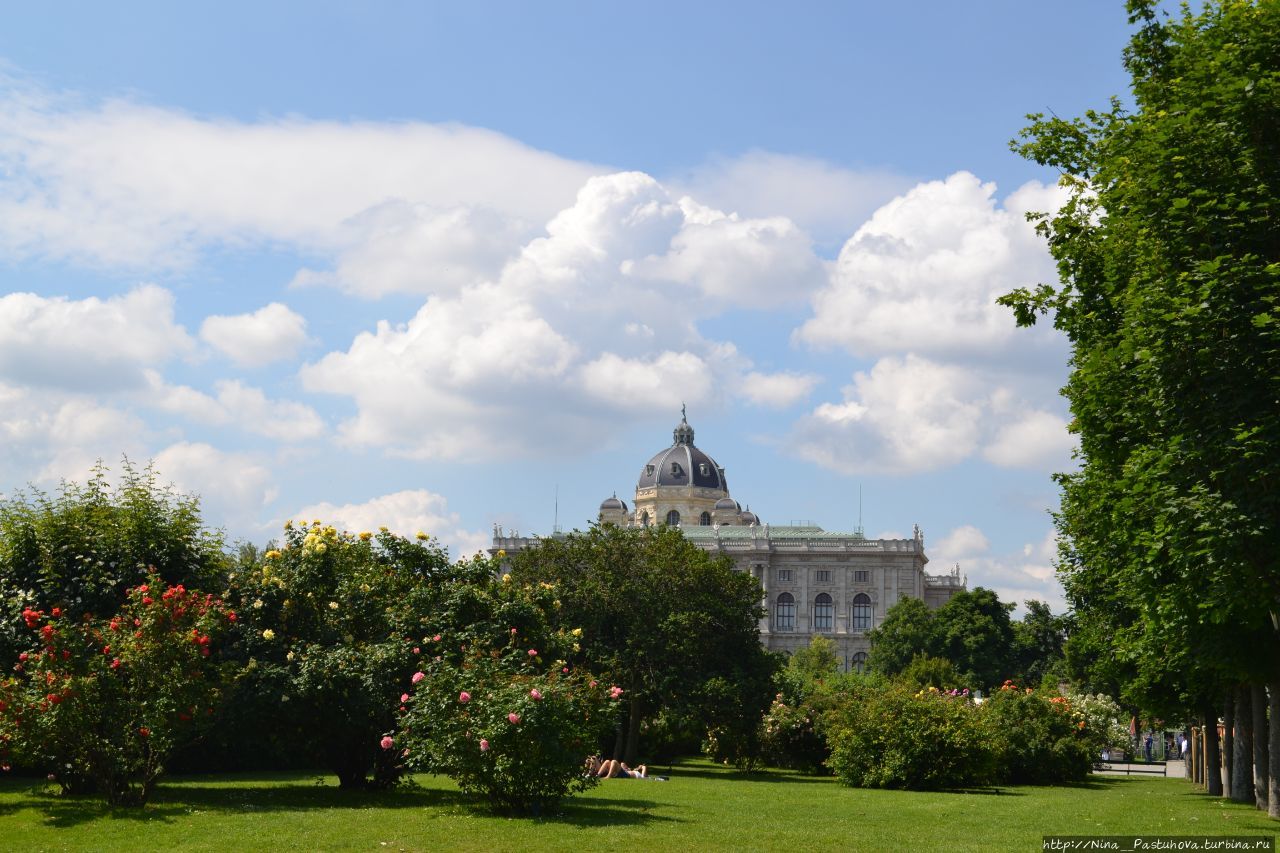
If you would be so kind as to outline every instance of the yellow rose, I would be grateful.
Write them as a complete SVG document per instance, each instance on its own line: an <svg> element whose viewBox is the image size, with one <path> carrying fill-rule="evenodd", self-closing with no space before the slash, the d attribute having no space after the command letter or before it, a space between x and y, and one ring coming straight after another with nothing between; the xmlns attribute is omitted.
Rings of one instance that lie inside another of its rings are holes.
<svg viewBox="0 0 1280 853"><path fill-rule="evenodd" d="M581 637L583 633L581 627L578 628L574 628L571 632L574 637Z"/></svg>
<svg viewBox="0 0 1280 853"><path fill-rule="evenodd" d="M372 533L367 531L359 533L359 539L362 541L369 541L372 537Z"/></svg>
<svg viewBox="0 0 1280 853"><path fill-rule="evenodd" d="M420 530L414 535L420 541L424 541L430 538L428 534Z"/></svg>
<svg viewBox="0 0 1280 853"><path fill-rule="evenodd" d="M503 559L507 557L505 549L499 549L496 553L498 559Z"/></svg>
<svg viewBox="0 0 1280 853"><path fill-rule="evenodd" d="M263 630L261 635L264 639L269 641L274 640L275 636L275 632L269 628L264 630Z"/></svg>

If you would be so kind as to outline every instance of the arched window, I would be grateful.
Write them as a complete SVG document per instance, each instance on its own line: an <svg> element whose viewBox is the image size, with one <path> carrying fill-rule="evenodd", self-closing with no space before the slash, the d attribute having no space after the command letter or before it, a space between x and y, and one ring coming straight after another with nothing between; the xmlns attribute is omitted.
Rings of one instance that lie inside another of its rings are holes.
<svg viewBox="0 0 1280 853"><path fill-rule="evenodd" d="M679 512L673 509L674 510L669 511L666 517L666 524L672 527L679 526L680 522L680 516Z"/></svg>
<svg viewBox="0 0 1280 853"><path fill-rule="evenodd" d="M700 516L700 526L711 526L711 517L710 513L703 511Z"/></svg>
<svg viewBox="0 0 1280 853"><path fill-rule="evenodd" d="M868 656L866 652L857 652L852 656L851 663L852 669L859 673L865 672L867 664Z"/></svg>
<svg viewBox="0 0 1280 853"><path fill-rule="evenodd" d="M817 596L814 601L814 629L820 631L831 631L833 626L833 602L830 595L823 593Z"/></svg>
<svg viewBox="0 0 1280 853"><path fill-rule="evenodd" d="M796 610L794 597L789 593L783 593L776 599L775 616L775 629L779 631L795 631L795 616Z"/></svg>
<svg viewBox="0 0 1280 853"><path fill-rule="evenodd" d="M640 520L643 527L648 527L650 524L650 519L648 511L642 512Z"/></svg>
<svg viewBox="0 0 1280 853"><path fill-rule="evenodd" d="M865 594L859 594L854 597L852 607L852 631L866 631L872 628L872 603L870 597Z"/></svg>

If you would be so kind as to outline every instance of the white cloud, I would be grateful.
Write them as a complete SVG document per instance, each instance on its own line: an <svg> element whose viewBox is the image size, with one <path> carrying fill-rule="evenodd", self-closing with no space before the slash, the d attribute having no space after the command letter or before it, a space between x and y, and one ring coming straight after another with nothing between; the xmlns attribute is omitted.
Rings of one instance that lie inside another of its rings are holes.
<svg viewBox="0 0 1280 853"><path fill-rule="evenodd" d="M671 182L706 203L750 217L786 216L821 244L840 244L881 205L908 189L912 183L907 178L881 170L851 170L819 159L755 150L733 158L717 158Z"/></svg>
<svg viewBox="0 0 1280 853"><path fill-rule="evenodd" d="M248 432L285 442L295 443L322 436L327 431L323 418L311 407L293 401L269 399L262 390L237 380L219 380L215 382L216 398L187 386L167 384L156 371L146 371L149 388L144 401L152 407L178 415L190 421L207 425L234 425Z"/></svg>
<svg viewBox="0 0 1280 853"><path fill-rule="evenodd" d="M1056 274L1042 240L1022 215L1028 205L1055 205L1062 191L1033 182L1014 193L1003 207L997 204L994 184L982 182L970 173L959 172L942 181L924 182L877 210L843 247L829 286L813 298L813 316L795 333L798 340L814 346L843 348L856 355L873 356L908 351L923 355L990 360L1006 359L1012 347L1024 352L1048 347L1058 356L1063 339L1045 323L1030 330L1016 328L1010 310L994 304L997 297L1018 287L1056 279Z"/></svg>
<svg viewBox="0 0 1280 853"><path fill-rule="evenodd" d="M1068 431L1065 419L1048 412L1033 409L998 427L991 441L982 451L983 457L994 464L1004 467L1046 468L1056 470L1064 470L1071 465L1071 454L1077 445L1077 439Z"/></svg>
<svg viewBox="0 0 1280 853"><path fill-rule="evenodd" d="M984 532L971 525L964 525L951 531L936 543L927 548L931 565L938 564L948 568L957 564L967 579L969 589L980 586L995 590L1001 601L1016 603L1020 608L1027 599L1038 599L1047 603L1055 613L1065 613L1066 605L1063 590L1056 579L1053 562L1056 557L1056 532L1051 528L1040 541L1027 544L1014 553L992 553L992 547Z"/></svg>
<svg viewBox="0 0 1280 853"><path fill-rule="evenodd" d="M256 454L224 451L205 443L193 443L183 441L167 447L154 456L154 468L163 482L171 482L180 491L199 495L205 521L212 525L225 524L235 531L260 529L261 512L277 498L278 488L267 463Z"/></svg>
<svg viewBox="0 0 1280 853"><path fill-rule="evenodd" d="M0 201L0 251L17 257L42 256L123 268L184 266L208 247L287 244L336 259L333 278L346 289L374 295L400 289L421 292L474 277L458 268L436 279L427 269L413 275L413 261L448 259L481 275L488 273L535 227L570 202L583 180L600 169L530 148L496 132L453 124L332 122L268 118L253 122L201 117L122 99L90 104L47 92L22 80L0 77ZM463 233L471 233L469 249L457 245Z"/></svg>
<svg viewBox="0 0 1280 853"><path fill-rule="evenodd" d="M307 341L306 320L282 303L273 302L252 313L236 315L211 315L201 324L200 337L238 365L252 367L261 366L275 361L292 358Z"/></svg>
<svg viewBox="0 0 1280 853"><path fill-rule="evenodd" d="M0 376L15 384L88 391L109 391L145 385L144 369L192 352L195 345L183 327L174 323L174 301L171 292L148 284L120 296L74 300L61 297L44 297L31 293L13 293L0 297Z"/></svg>
<svg viewBox="0 0 1280 853"><path fill-rule="evenodd" d="M319 519L352 532L375 531L384 526L403 536L413 536L420 531L440 539L455 560L485 550L491 545L491 537L483 532L464 529L458 514L448 510L446 497L419 489L401 491L377 497L362 503L337 505L326 502L309 505L294 513L294 518L310 520Z"/></svg>
<svg viewBox="0 0 1280 853"><path fill-rule="evenodd" d="M751 371L744 376L739 389L739 395L756 405L777 408L787 408L807 398L820 381L819 377L787 371L769 374L756 371Z"/></svg>
<svg viewBox="0 0 1280 853"><path fill-rule="evenodd" d="M464 287L458 293L432 296L406 325L379 324L376 331L360 334L345 352L332 352L300 371L307 390L351 396L358 413L339 428L345 440L417 458L488 458L573 445L638 412L675 408L680 401L711 403L740 383L752 364L731 345L702 338L696 320L722 310L731 302L715 280L689 276L680 240L694 231L731 224L715 237L715 262L787 271L779 288L800 292L791 274L791 244L779 245L773 238L782 224L752 225L684 200L675 201L651 176L625 173L587 180L573 205L550 219L545 236L530 241L495 281ZM735 251L747 260L729 261Z"/></svg>
<svg viewBox="0 0 1280 853"><path fill-rule="evenodd" d="M801 456L844 473L922 471L954 464L972 453L980 438L982 411L982 389L964 370L910 355L904 358L883 358L868 372L857 372L852 385L845 387L843 403L823 403L797 423L794 430Z"/></svg>

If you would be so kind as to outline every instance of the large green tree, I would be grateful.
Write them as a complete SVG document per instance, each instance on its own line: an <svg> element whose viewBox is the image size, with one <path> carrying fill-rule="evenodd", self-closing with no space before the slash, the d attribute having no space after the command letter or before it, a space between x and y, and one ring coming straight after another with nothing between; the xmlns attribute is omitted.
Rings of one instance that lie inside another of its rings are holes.
<svg viewBox="0 0 1280 853"><path fill-rule="evenodd" d="M642 725L660 715L696 723L723 745L749 752L761 717L773 696L774 659L761 647L757 624L762 615L760 587L753 577L734 571L728 558L709 554L687 540L678 529L663 526L639 529L603 525L560 538L551 538L511 556L511 583L553 583L561 602L560 620L566 629L581 629L581 663L622 687L629 702L616 749L626 761L637 758ZM749 754L734 754L735 758L749 759Z"/></svg>
<svg viewBox="0 0 1280 853"><path fill-rule="evenodd" d="M1198 708L1211 723L1234 684L1271 682L1273 719L1280 713L1280 643L1274 618L1280 611L1280 308L1280 9L1275 0L1209 2L1201 11L1162 16L1154 0L1132 0L1127 4L1136 32L1124 56L1133 86L1132 108L1113 100L1109 108L1074 120L1035 116L1017 149L1036 162L1058 169L1071 196L1064 207L1039 222L1059 267L1060 283L1015 292L1004 299L1024 325L1047 311L1072 344L1071 376L1065 389L1080 439L1079 470L1061 477L1062 578L1084 636L1096 644L1094 661L1109 655L1121 663L1110 668L1129 700L1157 713ZM1280 817L1273 766L1271 813ZM1218 787L1216 767L1207 774L1212 791Z"/></svg>

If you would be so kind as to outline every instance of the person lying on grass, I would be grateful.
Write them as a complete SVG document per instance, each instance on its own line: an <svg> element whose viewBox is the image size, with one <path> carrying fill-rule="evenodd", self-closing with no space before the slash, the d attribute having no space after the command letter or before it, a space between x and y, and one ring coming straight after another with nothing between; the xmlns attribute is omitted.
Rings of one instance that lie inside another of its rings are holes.
<svg viewBox="0 0 1280 853"><path fill-rule="evenodd" d="M602 760L597 754L587 758L586 769L588 774L601 778L647 778L647 767L643 764L634 769L630 768L623 762L613 759Z"/></svg>

